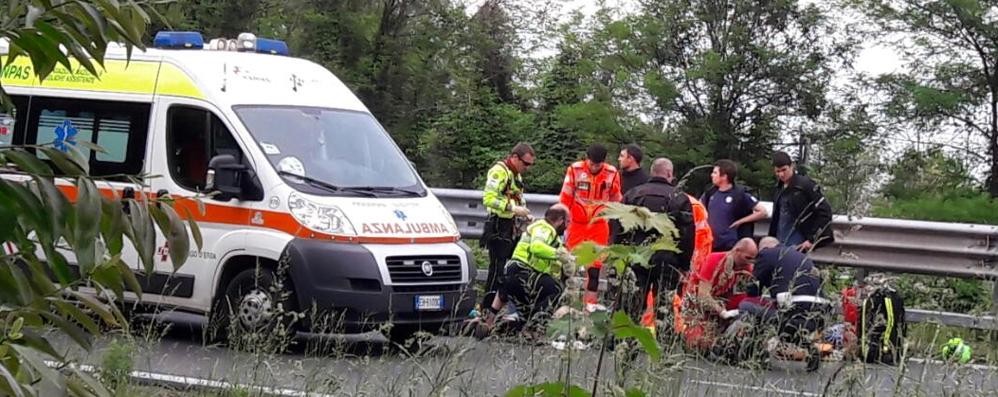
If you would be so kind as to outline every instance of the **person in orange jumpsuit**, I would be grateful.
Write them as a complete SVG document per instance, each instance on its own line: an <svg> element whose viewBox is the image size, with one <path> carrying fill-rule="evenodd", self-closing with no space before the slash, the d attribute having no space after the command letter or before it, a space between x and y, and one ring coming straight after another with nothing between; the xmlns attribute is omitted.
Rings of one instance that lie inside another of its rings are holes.
<svg viewBox="0 0 998 397"><path fill-rule="evenodd" d="M590 241L603 246L609 245L610 232L608 220L597 217L604 207L603 202L622 202L622 196L619 173L615 167L605 163L607 150L603 145L594 144L587 151L586 160L575 162L568 167L560 195L560 202L570 209L570 221L566 231L566 246L570 251L583 242ZM583 298L587 309L594 310L598 302L599 273L602 266L601 261L597 260L586 271L585 293Z"/></svg>

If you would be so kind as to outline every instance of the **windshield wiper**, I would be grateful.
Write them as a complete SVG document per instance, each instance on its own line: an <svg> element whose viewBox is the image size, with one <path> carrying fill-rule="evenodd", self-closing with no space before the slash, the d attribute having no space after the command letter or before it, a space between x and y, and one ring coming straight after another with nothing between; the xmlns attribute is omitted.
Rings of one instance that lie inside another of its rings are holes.
<svg viewBox="0 0 998 397"><path fill-rule="evenodd" d="M416 196L420 196L422 193L418 191L411 190L388 186L362 186L358 187L345 187L342 189L354 191L375 192L400 193L403 194Z"/></svg>
<svg viewBox="0 0 998 397"><path fill-rule="evenodd" d="M352 188L348 188L342 187L317 179L282 170L277 171L279 175L287 176L300 179L313 186L318 187L333 193L347 192L358 193L373 197L377 196L373 192L367 191L357 191Z"/></svg>

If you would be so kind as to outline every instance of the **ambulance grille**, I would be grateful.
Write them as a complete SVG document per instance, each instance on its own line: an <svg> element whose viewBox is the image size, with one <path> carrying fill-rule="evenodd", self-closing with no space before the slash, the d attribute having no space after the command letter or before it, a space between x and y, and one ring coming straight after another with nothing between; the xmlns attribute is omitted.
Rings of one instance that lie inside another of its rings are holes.
<svg viewBox="0 0 998 397"><path fill-rule="evenodd" d="M442 255L438 256L393 256L385 258L390 277L393 283L421 283L452 282L461 281L462 266L459 256ZM424 263L428 263L432 271L429 276L423 271Z"/></svg>

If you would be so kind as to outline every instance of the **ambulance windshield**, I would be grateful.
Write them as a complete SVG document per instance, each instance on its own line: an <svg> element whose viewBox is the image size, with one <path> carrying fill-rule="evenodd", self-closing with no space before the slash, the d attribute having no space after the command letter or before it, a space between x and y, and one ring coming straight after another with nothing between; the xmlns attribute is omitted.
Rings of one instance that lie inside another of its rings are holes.
<svg viewBox="0 0 998 397"><path fill-rule="evenodd" d="M410 163L374 117L367 113L323 108L276 106L236 106L235 111L277 171L297 188L316 194L384 197L425 196L426 192Z"/></svg>

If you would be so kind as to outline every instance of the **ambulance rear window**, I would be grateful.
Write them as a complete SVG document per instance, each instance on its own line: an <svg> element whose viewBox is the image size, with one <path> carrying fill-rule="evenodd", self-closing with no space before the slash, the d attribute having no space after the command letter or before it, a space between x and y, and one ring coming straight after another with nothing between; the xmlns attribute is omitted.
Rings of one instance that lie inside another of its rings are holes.
<svg viewBox="0 0 998 397"><path fill-rule="evenodd" d="M92 176L125 175L138 175L142 172L148 130L149 104L138 103L57 98L33 97L30 103L28 123L25 133L24 143L31 145L49 145L59 150L68 151L71 146L77 148L89 161ZM84 146L77 143L83 141L88 141L101 147L105 152L95 152ZM48 159L43 153L37 153L40 159Z"/></svg>

